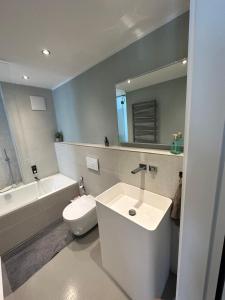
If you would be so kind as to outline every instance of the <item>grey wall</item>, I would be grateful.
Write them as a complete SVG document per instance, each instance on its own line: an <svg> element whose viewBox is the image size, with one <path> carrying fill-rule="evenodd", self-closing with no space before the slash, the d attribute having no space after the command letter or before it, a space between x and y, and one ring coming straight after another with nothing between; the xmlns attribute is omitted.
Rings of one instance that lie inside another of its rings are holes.
<svg viewBox="0 0 225 300"><path fill-rule="evenodd" d="M12 180L10 174L8 165L5 159L4 149L6 149L7 153L8 157L9 156L13 174L13 177L16 183L21 181L21 177L19 167L17 160L16 153L13 144L9 127L3 104L1 93L1 90L0 92L0 189L10 185L12 184Z"/></svg>
<svg viewBox="0 0 225 300"><path fill-rule="evenodd" d="M133 127L132 108L132 104L148 100L157 99L158 123L158 142L162 144L171 144L172 138L172 134L180 131L184 134L185 115L186 95L186 77L176 79L172 80L158 84L145 88L130 92L126 94L127 102L128 129L129 142L133 142Z"/></svg>
<svg viewBox="0 0 225 300"><path fill-rule="evenodd" d="M13 84L7 83L2 83L1 85L10 128L14 139L23 182L26 183L33 181L33 175L30 168L32 164L36 164L39 172L39 177L45 177L57 173L58 170L56 157L54 147L54 136L56 129L56 124L54 108L53 104L52 93L50 90ZM47 111L31 111L30 96L41 96L45 98L47 105Z"/></svg>
<svg viewBox="0 0 225 300"><path fill-rule="evenodd" d="M75 78L56 89L53 93L58 129L63 131L64 135L66 141L70 141L94 143L103 143L104 136L108 136L111 143L115 144L118 143L117 134L116 105L115 96L115 84L129 77L133 77L170 63L187 56L188 34L188 23L189 15L186 13L134 43Z"/></svg>

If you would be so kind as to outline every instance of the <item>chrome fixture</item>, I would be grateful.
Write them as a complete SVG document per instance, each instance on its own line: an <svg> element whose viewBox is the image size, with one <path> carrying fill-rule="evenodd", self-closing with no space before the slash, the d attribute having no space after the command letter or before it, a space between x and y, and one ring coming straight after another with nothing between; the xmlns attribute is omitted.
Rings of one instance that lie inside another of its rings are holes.
<svg viewBox="0 0 225 300"><path fill-rule="evenodd" d="M50 50L46 49L42 49L42 51L41 51L43 55L48 56L51 54Z"/></svg>
<svg viewBox="0 0 225 300"><path fill-rule="evenodd" d="M11 165L10 159L7 153L5 148L3 149L5 156L5 161L7 162L8 166L11 179L11 184L14 185L15 185L15 182L12 170Z"/></svg>
<svg viewBox="0 0 225 300"><path fill-rule="evenodd" d="M34 176L34 180L36 181L40 181L39 176L38 178L38 173L37 166L36 165L32 165L31 168L32 172Z"/></svg>
<svg viewBox="0 0 225 300"><path fill-rule="evenodd" d="M21 77L25 80L29 80L31 78L27 75L24 75Z"/></svg>
<svg viewBox="0 0 225 300"><path fill-rule="evenodd" d="M146 170L147 170L147 165L145 164L139 164L139 167L131 171L132 174L135 174L141 171Z"/></svg>
<svg viewBox="0 0 225 300"><path fill-rule="evenodd" d="M34 175L38 173L37 168L37 166L36 165L32 165L31 168L32 172Z"/></svg>
<svg viewBox="0 0 225 300"><path fill-rule="evenodd" d="M153 173L157 173L157 168L158 167L154 166L149 165L149 172Z"/></svg>
<svg viewBox="0 0 225 300"><path fill-rule="evenodd" d="M11 161L10 160L8 156L5 148L3 149L5 156L5 161L7 162Z"/></svg>
<svg viewBox="0 0 225 300"><path fill-rule="evenodd" d="M86 190L84 184L84 179L81 175L79 182L79 192L80 196L82 196L86 194Z"/></svg>
<svg viewBox="0 0 225 300"><path fill-rule="evenodd" d="M6 188L0 190L0 194L1 193L5 192L11 189L16 186L16 183L14 179L13 172L11 166L10 158L9 157L5 148L3 150L5 156L5 160L8 166L10 178L11 184L8 188L4 189Z"/></svg>
<svg viewBox="0 0 225 300"><path fill-rule="evenodd" d="M135 216L136 214L136 210L134 209L130 209L129 212L130 217L131 216Z"/></svg>

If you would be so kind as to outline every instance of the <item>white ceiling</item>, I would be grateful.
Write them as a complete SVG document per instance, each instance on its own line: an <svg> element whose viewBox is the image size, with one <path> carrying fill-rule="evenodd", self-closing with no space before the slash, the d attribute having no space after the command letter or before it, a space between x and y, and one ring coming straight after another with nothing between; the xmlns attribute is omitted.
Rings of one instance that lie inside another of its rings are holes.
<svg viewBox="0 0 225 300"><path fill-rule="evenodd" d="M6 81L49 88L53 88L74 77L123 48L188 10L190 0L67 0L0 0L0 60L9 61L9 65L0 63L0 81ZM51 57L45 57L40 53L43 48L51 49L52 53ZM31 78L26 82L22 78L23 73Z"/></svg>
<svg viewBox="0 0 225 300"><path fill-rule="evenodd" d="M187 74L187 64L184 65L181 61L174 63L149 73L144 74L140 76L130 79L128 84L128 80L127 80L116 85L116 89L119 90L117 94L117 95L121 95L121 91L128 92L132 91L164 82L174 79L186 76Z"/></svg>

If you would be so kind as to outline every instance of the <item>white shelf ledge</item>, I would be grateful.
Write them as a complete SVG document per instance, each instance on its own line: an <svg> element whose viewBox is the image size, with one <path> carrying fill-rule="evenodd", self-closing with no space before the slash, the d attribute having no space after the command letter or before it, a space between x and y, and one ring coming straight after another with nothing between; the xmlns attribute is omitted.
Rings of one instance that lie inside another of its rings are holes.
<svg viewBox="0 0 225 300"><path fill-rule="evenodd" d="M105 145L101 144L94 144L84 143L66 142L55 143L57 144L67 144L72 145L85 147L89 147L100 148L108 150L114 150L125 151L136 152L153 154L164 155L176 157L182 157L184 156L183 153L178 155L173 154L168 150L153 149L143 148L128 147L120 146L112 146L106 147Z"/></svg>

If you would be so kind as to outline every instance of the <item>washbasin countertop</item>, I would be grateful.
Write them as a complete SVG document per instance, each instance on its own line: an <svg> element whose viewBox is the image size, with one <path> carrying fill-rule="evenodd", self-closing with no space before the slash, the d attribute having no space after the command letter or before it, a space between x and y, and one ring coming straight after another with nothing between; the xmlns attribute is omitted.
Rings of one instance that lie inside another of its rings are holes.
<svg viewBox="0 0 225 300"><path fill-rule="evenodd" d="M104 192L96 198L97 203L99 203L109 208L128 219L150 231L154 231L159 225L172 203L171 199L133 186L121 182L115 185L109 189ZM133 217L129 213L129 209L134 209L136 213Z"/></svg>

